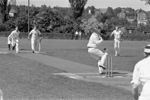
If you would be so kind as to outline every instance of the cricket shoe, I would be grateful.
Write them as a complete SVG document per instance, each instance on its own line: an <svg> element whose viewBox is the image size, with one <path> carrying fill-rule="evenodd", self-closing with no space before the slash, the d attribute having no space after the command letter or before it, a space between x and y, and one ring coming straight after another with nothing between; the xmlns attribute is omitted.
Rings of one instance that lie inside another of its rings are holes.
<svg viewBox="0 0 150 100"><path fill-rule="evenodd" d="M115 56L120 56L120 54L115 54Z"/></svg>

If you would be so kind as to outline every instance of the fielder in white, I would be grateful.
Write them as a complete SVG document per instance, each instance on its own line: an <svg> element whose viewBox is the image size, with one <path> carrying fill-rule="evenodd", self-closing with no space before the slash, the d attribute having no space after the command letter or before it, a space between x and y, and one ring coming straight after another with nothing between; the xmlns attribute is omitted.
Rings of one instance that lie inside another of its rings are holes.
<svg viewBox="0 0 150 100"><path fill-rule="evenodd" d="M89 41L87 45L88 49L88 53L90 53L92 57L96 59L97 61L98 59L98 64L99 74L102 74L105 68L106 70L106 67L104 66L108 53L106 51L102 51L98 49L98 45L100 45L101 44L103 40L99 33L98 34L97 29L93 29L93 31L89 39Z"/></svg>
<svg viewBox="0 0 150 100"><path fill-rule="evenodd" d="M35 52L38 45L38 50L40 53L41 47L41 39L43 38L40 38L41 34L41 33L37 28L35 25L34 27L28 35L28 38L29 40L31 35L31 45L32 53L36 53Z"/></svg>
<svg viewBox="0 0 150 100"><path fill-rule="evenodd" d="M17 26L14 31L12 31L10 35L8 37L8 49L11 50L16 50L16 53L19 53L19 35L20 33Z"/></svg>
<svg viewBox="0 0 150 100"><path fill-rule="evenodd" d="M114 46L115 52L115 56L119 56L120 54L120 48L121 36L123 33L119 28L117 25L115 29L111 34L111 36L114 35Z"/></svg>
<svg viewBox="0 0 150 100"><path fill-rule="evenodd" d="M135 100L150 100L150 45L147 45L144 50L145 55L146 57L142 60L137 63L134 68L132 81L131 82L133 89L133 91L132 92ZM139 88L142 87L141 91L139 91Z"/></svg>

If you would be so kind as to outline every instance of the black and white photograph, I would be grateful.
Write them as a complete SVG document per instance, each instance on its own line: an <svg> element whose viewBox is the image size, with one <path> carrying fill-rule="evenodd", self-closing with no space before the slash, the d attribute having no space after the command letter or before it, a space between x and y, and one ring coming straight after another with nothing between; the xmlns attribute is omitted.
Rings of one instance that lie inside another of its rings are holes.
<svg viewBox="0 0 150 100"><path fill-rule="evenodd" d="M150 0L0 0L0 100L150 100Z"/></svg>

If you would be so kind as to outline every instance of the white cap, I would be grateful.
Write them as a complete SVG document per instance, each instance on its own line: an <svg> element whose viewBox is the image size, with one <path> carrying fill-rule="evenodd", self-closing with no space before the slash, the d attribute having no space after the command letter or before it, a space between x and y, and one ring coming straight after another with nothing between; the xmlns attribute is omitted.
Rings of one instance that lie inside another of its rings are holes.
<svg viewBox="0 0 150 100"><path fill-rule="evenodd" d="M150 44L146 45L144 49L144 53L150 54Z"/></svg>

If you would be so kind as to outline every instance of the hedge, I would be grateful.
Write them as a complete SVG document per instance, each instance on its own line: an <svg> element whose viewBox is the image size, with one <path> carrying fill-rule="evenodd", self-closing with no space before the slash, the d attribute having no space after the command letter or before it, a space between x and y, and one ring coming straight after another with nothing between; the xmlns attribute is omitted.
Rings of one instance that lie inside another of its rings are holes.
<svg viewBox="0 0 150 100"><path fill-rule="evenodd" d="M131 34L127 33L123 35L123 40L150 40L150 33L145 34L141 32L136 32ZM66 34L62 33L52 32L50 33L43 33L43 37L49 39L72 39L73 37L74 36L70 33L64 33ZM6 37L12 32L9 31L5 31L7 32L0 32L0 37ZM27 32L21 32L21 33L20 37L23 38L27 38L28 34ZM85 36L84 33L82 39L88 39L89 37L90 36ZM113 38L114 37L109 37L109 33L106 40L112 40Z"/></svg>

